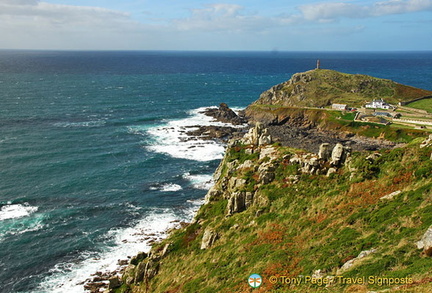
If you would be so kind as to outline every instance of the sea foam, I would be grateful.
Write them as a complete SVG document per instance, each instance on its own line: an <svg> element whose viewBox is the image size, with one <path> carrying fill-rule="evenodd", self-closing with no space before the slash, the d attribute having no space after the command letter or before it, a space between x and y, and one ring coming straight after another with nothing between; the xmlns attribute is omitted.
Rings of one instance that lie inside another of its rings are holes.
<svg viewBox="0 0 432 293"><path fill-rule="evenodd" d="M206 108L198 108L188 112L189 118L167 121L165 125L156 126L146 130L153 140L147 147L148 150L159 153L167 154L175 158L185 159L199 161L208 161L222 159L225 148L223 144L210 140L205 140L198 137L191 137L188 132L196 130L200 126L217 126L242 127L216 121L211 117L207 116L203 112ZM131 130L136 132L136 129Z"/></svg>
<svg viewBox="0 0 432 293"><path fill-rule="evenodd" d="M101 253L91 252L83 252L80 258L82 261L77 261L57 264L50 272L50 276L43 280L35 292L52 292L57 293L84 292L84 284L90 280L92 275L98 272L104 273L115 272L119 272L123 266L118 260L127 260L140 252L149 252L152 242L165 238L167 230L173 228L177 225L179 220L190 221L192 217L192 212L196 210L196 204L191 202L191 206L186 213L179 215L170 210L155 209L133 226L128 228L110 230L108 234L111 243L103 244L104 249Z"/></svg>
<svg viewBox="0 0 432 293"><path fill-rule="evenodd" d="M0 221L3 220L20 218L28 216L38 210L38 207L31 206L27 204L10 204L2 207L1 206L0 213Z"/></svg>

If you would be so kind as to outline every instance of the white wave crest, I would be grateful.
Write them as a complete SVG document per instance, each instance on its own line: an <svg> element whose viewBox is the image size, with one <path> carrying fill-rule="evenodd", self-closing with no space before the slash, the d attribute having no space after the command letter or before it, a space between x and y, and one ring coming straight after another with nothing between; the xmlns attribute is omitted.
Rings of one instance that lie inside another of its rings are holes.
<svg viewBox="0 0 432 293"><path fill-rule="evenodd" d="M183 174L183 178L190 181L191 182L193 187L197 189L208 190L211 188L214 183L212 175L204 174L191 175L189 172Z"/></svg>
<svg viewBox="0 0 432 293"><path fill-rule="evenodd" d="M147 148L148 150L159 153L167 154L175 158L185 159L199 161L208 161L222 159L225 148L224 144L209 140L205 140L198 137L191 137L188 132L195 130L200 126L218 126L241 127L243 126L234 126L230 124L214 121L212 117L207 116L203 112L206 108L203 107L189 111L190 117L182 119L169 121L164 125L143 129L154 140ZM135 127L128 130L133 133L139 133Z"/></svg>
<svg viewBox="0 0 432 293"><path fill-rule="evenodd" d="M155 210L132 227L124 229L113 229L108 233L113 240L114 245L106 246L103 252L98 254L87 252L82 255L83 261L57 264L51 271L51 275L43 280L35 292L50 292L57 293L84 292L84 284L88 281L91 275L97 272L107 273L108 272L118 272L126 265L119 263L119 260L127 260L131 257L136 255L140 252L149 252L152 242L165 238L167 230L175 227L178 223L179 216L168 210L161 211ZM189 218L183 220L190 220L191 215L188 215Z"/></svg>
<svg viewBox="0 0 432 293"><path fill-rule="evenodd" d="M69 128L80 127L100 127L105 125L107 121L103 120L94 120L92 121L74 122L59 122L54 124L54 126L59 127Z"/></svg>
<svg viewBox="0 0 432 293"><path fill-rule="evenodd" d="M38 210L38 207L34 207L27 204L27 203L25 204L11 204L3 206L0 210L0 220L4 220L11 219L20 218L28 216Z"/></svg>
<svg viewBox="0 0 432 293"><path fill-rule="evenodd" d="M170 183L168 184L164 184L160 189L161 191L166 192L173 192L177 191L182 190L182 187L181 186L177 184Z"/></svg>

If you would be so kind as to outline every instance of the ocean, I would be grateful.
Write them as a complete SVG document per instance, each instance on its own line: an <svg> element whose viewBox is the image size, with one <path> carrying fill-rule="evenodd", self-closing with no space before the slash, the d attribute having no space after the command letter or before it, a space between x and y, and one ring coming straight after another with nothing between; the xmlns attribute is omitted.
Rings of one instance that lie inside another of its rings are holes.
<svg viewBox="0 0 432 293"><path fill-rule="evenodd" d="M315 68L317 59L321 59L321 67L349 73L360 73L393 80L408 85L432 90L432 52L151 52L109 52L0 51L0 292L84 292L83 282L96 272L114 271L119 268L118 261L150 249L151 241L164 237L164 231L182 221L190 221L212 183L212 175L223 155L224 145L219 142L187 139L185 132L197 125L216 123L200 112L205 108L219 105L222 101L235 109L244 108L259 97L260 93L274 85L289 79L292 74Z"/></svg>

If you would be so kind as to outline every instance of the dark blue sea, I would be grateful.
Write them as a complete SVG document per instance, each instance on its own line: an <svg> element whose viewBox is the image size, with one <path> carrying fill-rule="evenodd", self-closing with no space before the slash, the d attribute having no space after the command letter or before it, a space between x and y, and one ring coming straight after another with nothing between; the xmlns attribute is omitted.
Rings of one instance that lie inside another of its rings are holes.
<svg viewBox="0 0 432 293"><path fill-rule="evenodd" d="M0 51L0 292L83 292L83 282L97 271L113 271L119 268L118 261L150 248L149 240L164 237L164 231L176 224L175 220L190 221L212 182L212 174L223 156L224 146L215 142L185 139L185 131L198 124L212 124L211 119L199 113L202 109L224 102L237 109L243 108L258 98L261 93L276 84L287 80L294 73L313 69L320 58L322 67L349 73L367 74L432 91L432 52L343 53L337 52L62 52L34 51Z"/></svg>

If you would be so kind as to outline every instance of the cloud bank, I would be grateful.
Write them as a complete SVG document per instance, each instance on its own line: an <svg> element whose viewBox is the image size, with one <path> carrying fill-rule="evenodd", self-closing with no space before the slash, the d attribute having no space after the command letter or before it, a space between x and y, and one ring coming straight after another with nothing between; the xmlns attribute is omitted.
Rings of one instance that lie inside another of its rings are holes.
<svg viewBox="0 0 432 293"><path fill-rule="evenodd" d="M0 0L0 31L1 37L0 48L93 49L217 49L224 48L220 43L225 42L225 48L240 49L242 45L247 48L254 44L266 42L282 42L280 37L281 33L287 38L295 36L298 43L304 42L305 46L309 43L299 38L300 34L311 35L315 31L330 36L334 34L338 36L362 33L370 24L365 19L379 19L380 17L432 11L432 0L405 0L367 1L328 1L303 4L295 5L290 2L281 8L278 15L261 15L259 9L252 10L242 5L221 3L205 4L185 4L185 10L181 17L169 16L154 18L160 11L153 11L147 15L143 13L136 17L127 12L99 7L65 5L48 3L41 0ZM148 11L152 6L148 4L142 9ZM337 22L345 22L343 26L336 27ZM238 48L229 45L237 43ZM166 5L171 4L161 1Z"/></svg>
<svg viewBox="0 0 432 293"><path fill-rule="evenodd" d="M432 11L432 0L390 0L388 1L381 1L373 3L369 5L363 5L346 2L333 2L319 3L299 6L299 9L304 19L310 21L333 21L342 18L361 18L376 17L388 15L401 14L423 11Z"/></svg>

